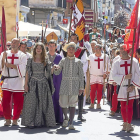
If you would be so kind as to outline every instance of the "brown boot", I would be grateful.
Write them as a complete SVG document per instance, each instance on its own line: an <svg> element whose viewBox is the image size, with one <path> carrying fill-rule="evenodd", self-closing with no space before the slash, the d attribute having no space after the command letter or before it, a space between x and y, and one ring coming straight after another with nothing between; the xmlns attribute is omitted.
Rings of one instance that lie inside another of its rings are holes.
<svg viewBox="0 0 140 140"><path fill-rule="evenodd" d="M112 111L108 114L111 116L115 116L115 112L113 111Z"/></svg>
<svg viewBox="0 0 140 140"><path fill-rule="evenodd" d="M131 124L127 123L126 131L129 132L134 131L134 129Z"/></svg>
<svg viewBox="0 0 140 140"><path fill-rule="evenodd" d="M10 126L11 122L11 120L10 119L6 119L6 123L5 121L4 126Z"/></svg>
<svg viewBox="0 0 140 140"><path fill-rule="evenodd" d="M95 109L101 109L101 108L100 104L97 104L97 108Z"/></svg>
<svg viewBox="0 0 140 140"><path fill-rule="evenodd" d="M18 120L13 120L12 126L17 126L18 124Z"/></svg>
<svg viewBox="0 0 140 140"><path fill-rule="evenodd" d="M126 131L127 126L127 122L124 122L122 126L123 126L122 131Z"/></svg>
<svg viewBox="0 0 140 140"><path fill-rule="evenodd" d="M88 107L91 109L94 109L94 104L90 103L92 104Z"/></svg>

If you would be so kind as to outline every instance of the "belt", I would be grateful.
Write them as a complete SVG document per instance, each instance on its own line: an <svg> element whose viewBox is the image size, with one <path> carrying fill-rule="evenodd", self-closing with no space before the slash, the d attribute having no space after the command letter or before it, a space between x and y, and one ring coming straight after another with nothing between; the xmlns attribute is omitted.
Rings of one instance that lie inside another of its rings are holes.
<svg viewBox="0 0 140 140"><path fill-rule="evenodd" d="M18 78L20 76L15 76L11 77L7 76L2 76L1 79L2 81L6 79Z"/></svg>

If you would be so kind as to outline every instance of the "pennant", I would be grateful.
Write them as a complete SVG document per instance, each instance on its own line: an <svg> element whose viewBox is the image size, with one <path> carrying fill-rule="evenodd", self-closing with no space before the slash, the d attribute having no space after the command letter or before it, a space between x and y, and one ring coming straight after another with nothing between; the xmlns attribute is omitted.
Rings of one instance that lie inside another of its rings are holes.
<svg viewBox="0 0 140 140"><path fill-rule="evenodd" d="M75 3L74 3L72 8L73 12L73 20L72 18L73 24L72 23L73 28L72 31L73 29L75 34L76 33L78 35L79 39L80 42L84 37L85 31L85 17L84 8L82 0L75 0Z"/></svg>
<svg viewBox="0 0 140 140"><path fill-rule="evenodd" d="M5 15L5 11L3 6L2 8L2 18L1 31L1 41L0 54L6 49L6 26Z"/></svg>
<svg viewBox="0 0 140 140"><path fill-rule="evenodd" d="M132 29L137 28L137 25L138 21L137 23L138 18L139 4L139 2L140 0L137 0L137 1L132 12L129 23L128 24L127 29Z"/></svg>
<svg viewBox="0 0 140 140"><path fill-rule="evenodd" d="M140 0L137 0L137 1L132 12L130 20L127 27L126 26L125 33L124 44L128 45L127 46L127 50L129 48L130 49L133 43L134 29L139 28L138 25L138 16L139 6L139 2ZM137 48L136 41L136 37L138 41L139 31L139 29L137 29L136 36L134 42L135 43L134 46L135 44L134 48L134 52L135 52Z"/></svg>

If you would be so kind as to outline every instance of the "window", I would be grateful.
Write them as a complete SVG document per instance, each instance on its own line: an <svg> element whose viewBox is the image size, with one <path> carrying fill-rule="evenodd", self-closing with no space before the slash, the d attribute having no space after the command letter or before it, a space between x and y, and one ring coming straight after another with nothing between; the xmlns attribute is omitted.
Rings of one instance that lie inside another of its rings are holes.
<svg viewBox="0 0 140 140"><path fill-rule="evenodd" d="M110 16L110 10L108 10L108 16Z"/></svg>
<svg viewBox="0 0 140 140"><path fill-rule="evenodd" d="M103 4L107 3L106 2L106 0L103 0Z"/></svg>

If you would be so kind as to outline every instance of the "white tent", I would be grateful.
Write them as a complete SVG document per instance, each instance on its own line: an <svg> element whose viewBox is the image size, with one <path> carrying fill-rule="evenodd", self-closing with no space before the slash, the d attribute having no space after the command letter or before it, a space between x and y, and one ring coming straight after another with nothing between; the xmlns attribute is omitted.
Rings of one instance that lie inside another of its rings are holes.
<svg viewBox="0 0 140 140"><path fill-rule="evenodd" d="M24 22L20 21L19 24L19 36L41 36L42 32L42 26L37 25L26 22ZM57 36L60 36L60 31L59 30L47 28L46 31L45 37L46 36L52 32L55 32ZM45 32L45 27L43 28L44 30Z"/></svg>

